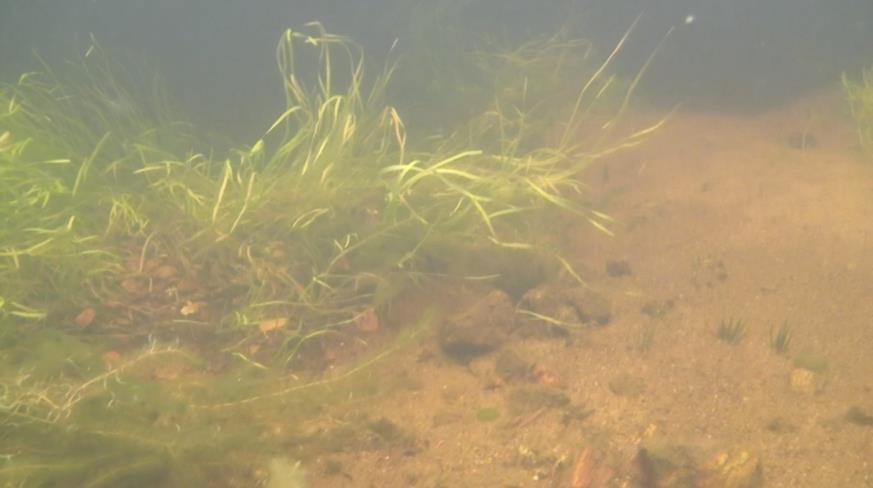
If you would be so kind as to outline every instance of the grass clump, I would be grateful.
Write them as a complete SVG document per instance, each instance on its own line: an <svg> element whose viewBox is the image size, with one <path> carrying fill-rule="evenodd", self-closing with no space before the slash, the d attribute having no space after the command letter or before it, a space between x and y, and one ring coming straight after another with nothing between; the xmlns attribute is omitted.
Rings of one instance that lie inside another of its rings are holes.
<svg viewBox="0 0 873 488"><path fill-rule="evenodd" d="M52 70L22 75L17 84L0 88L0 201L0 214L4 223L0 230L0 315L29 320L56 319L112 287L123 260L120 241L149 231L154 215L147 210L148 197L138 189L142 182L137 172L145 161L166 159L172 152L183 152L190 147L187 129L164 118L162 109L139 110L134 102L135 94L121 87L120 69L109 61L96 46L87 58L67 71L65 83ZM153 107L164 105L160 95L151 97Z"/></svg>
<svg viewBox="0 0 873 488"><path fill-rule="evenodd" d="M786 320L777 329L773 330L771 328L770 341L771 350L779 354L783 354L788 351L792 337L792 329Z"/></svg>
<svg viewBox="0 0 873 488"><path fill-rule="evenodd" d="M720 321L716 330L716 335L718 339L726 343L733 345L739 344L745 337L746 333L746 325L744 321L739 319L730 318Z"/></svg>
<svg viewBox="0 0 873 488"><path fill-rule="evenodd" d="M499 279L452 267L452 262L471 262L504 252L547 260L578 281L582 279L547 236L554 215L585 221L608 234L609 217L584 203L583 171L595 160L641 141L662 122L624 134L615 131L634 85L624 88L614 113L605 117L608 131L585 131L601 121L607 92L622 85L605 73L612 56L592 69L577 93L554 102L539 102L550 90L537 85L557 82L563 77L546 74L538 53L549 53L556 62L589 45L579 42L532 44L485 62L507 85L495 86L484 110L446 133L412 139L398 110L385 101L393 64L371 79L364 76L363 52L356 44L313 23L302 32L286 31L276 51L287 105L257 141L219 157L197 149L200 142L187 125L176 123L158 93L144 110L136 102L140 95L125 88L125 77L96 44L66 78L49 70L23 76L16 85L0 88L0 303L0 437L14 457L0 467L0 477L14 484L101 486L148 484L195 486L230 475L205 461L229 452L244 455L237 468L279 448L269 441L268 426L276 421L293 433L301 416L317 414L329 404L374 393L380 386L357 375L427 330L438 312L421 314L418 327L408 327L383 350L361 352L351 366L330 377L317 369L319 354L336 342L367 344L357 332L378 329L385 310L410 285L457 278ZM550 103L567 107L558 135L550 139L551 123L539 116ZM488 421L496 413L484 408L479 420ZM511 77L520 69L529 69L531 76ZM155 343L178 343L170 349Z"/></svg>
<svg viewBox="0 0 873 488"><path fill-rule="evenodd" d="M460 279L476 273L452 268L452 263L484 261L509 253L516 264L527 255L582 280L548 237L556 215L583 219L608 234L609 217L584 203L583 171L595 160L641 141L661 123L622 135L615 131L631 92L606 73L612 57L588 70L580 91L539 102L567 73L561 67L580 50L588 60L590 44L546 39L495 55L476 54L496 83L486 109L449 132L411 140L398 110L386 102L386 91L395 68L391 64L373 79L364 77L363 53L356 44L313 23L304 32L286 31L276 51L287 107L255 143L218 158L197 151L197 139L156 100L144 111L96 44L69 84L52 73L27 75L0 93L0 157L6 169L0 176L0 214L9 217L0 234L0 279L0 315L37 322L48 320L144 339L198 335L198 345L212 346L258 367L289 366L307 343L342 337L382 311L407 285L452 275ZM620 92L615 113L605 118L603 107L614 87ZM544 121L555 105L563 107L564 122ZM610 129L589 132L595 111ZM546 60L557 66L547 71Z"/></svg>
<svg viewBox="0 0 873 488"><path fill-rule="evenodd" d="M862 71L860 78L853 80L843 73L842 80L843 94L848 106L850 113L856 124L859 143L866 154L873 155L873 67Z"/></svg>

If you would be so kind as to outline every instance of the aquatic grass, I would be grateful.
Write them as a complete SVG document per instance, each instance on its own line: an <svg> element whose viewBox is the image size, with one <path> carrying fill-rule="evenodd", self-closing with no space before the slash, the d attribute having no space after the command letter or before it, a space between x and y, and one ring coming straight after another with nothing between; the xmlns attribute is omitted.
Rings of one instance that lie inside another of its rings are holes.
<svg viewBox="0 0 873 488"><path fill-rule="evenodd" d="M771 328L770 337L770 346L773 351L779 354L783 354L787 352L791 343L792 337L792 328L786 319L778 328Z"/></svg>
<svg viewBox="0 0 873 488"><path fill-rule="evenodd" d="M520 99L514 88L496 87L493 107L451 133L412 145L398 110L385 103L385 91L395 67L389 66L373 80L364 77L363 53L358 46L312 22L301 32L287 30L275 51L288 105L257 141L217 159L193 151L183 135L180 143L164 144L167 129L135 107L95 118L96 126L83 125L78 115L116 110L113 103L133 104L133 99L104 68L86 71L85 79L97 89L62 86L50 76L27 75L7 102L19 127L4 125L3 154L22 159L22 182L40 182L33 191L7 186L34 218L49 221L12 231L16 245L0 254L14 264L37 257L44 261L44 273L50 273L49 259L57 263L74 256L94 258L87 266L81 259L66 265L67 286L84 273L102 269L105 280L80 287L80 293L98 293L97 302L128 302L139 286L130 279L149 279L145 263L167 263L181 269L199 284L194 294L224 297L212 320L222 341L249 343L260 339L257 323L281 316L294 317L296 328L283 331L276 363L288 364L301 344L342 332L360 311L371 306L375 291L358 284L375 275L389 280L432 274L424 259L442 251L487 253L488 246L550 256L573 280L583 281L570 262L554 249L532 221L554 210L585 219L607 234L610 217L580 202L586 189L581 176L590 163L648 135L655 127L634 132L607 145L597 137L549 147L544 136L549 127L532 115L542 109L534 90L548 91L564 74L562 66L577 49L589 50L586 42L541 42L494 58L508 74L518 68L540 74L544 60L556 63L545 82L524 77ZM130 311L147 314L152 330L210 323L173 316L193 297L172 286ZM606 93L619 83L590 78L582 90L597 86L594 101L602 105ZM572 126L594 109L579 101L570 116ZM46 139L58 145L39 145L45 154L28 153L25 141ZM318 70L301 73L298 64L307 57L317 61ZM32 172L40 155L54 171ZM82 247L60 253L61 237ZM9 294L10 302L32 305L20 295ZM251 358L241 350L233 350L262 365L266 357ZM601 77L607 65L602 63L591 76ZM379 283L379 290L394 290L390 283ZM52 114L52 125L37 114ZM21 270L14 266L7 269L12 277Z"/></svg>
<svg viewBox="0 0 873 488"><path fill-rule="evenodd" d="M851 115L855 122L859 142L862 148L868 155L873 154L873 67L861 71L860 79L852 79L845 73L841 77L843 95Z"/></svg>
<svg viewBox="0 0 873 488"><path fill-rule="evenodd" d="M746 332L746 325L744 321L739 319L730 318L720 321L716 329L716 335L719 340L732 345L737 345L745 338Z"/></svg>
<svg viewBox="0 0 873 488"><path fill-rule="evenodd" d="M288 338L324 337L319 331L341 331L372 297L356 288L361 276L401 276L418 273L422 259L447 246L457 252L473 252L484 244L550 256L575 279L583 281L567 260L543 246L545 238L525 230L527 220L551 209L586 219L600 231L608 233L609 217L579 202L586 188L580 177L591 162L613 150L607 147L586 147L584 138L557 149L533 143L546 127L529 124L525 108L498 99L493 109L450 134L430 139L436 143L412 146L398 110L386 104L384 91L395 68L391 65L372 81L364 77L362 50L348 39L326 33L321 25L313 22L304 32L288 31L282 36L276 53L288 105L254 145L234 152L224 162L199 161L193 166L162 161L145 165L141 172L155 188L172 192L171 199L188 215L174 233L190 236L171 245L172 236L164 232L155 240L188 256L210 256L227 262L227 271L208 280L218 284L224 279L250 291L238 300L245 304L273 302L280 296L289 304L270 308L238 308L239 318L221 321L232 330L254 329L259 321L281 313L293 316L303 327ZM566 56L583 42L556 47L544 42L540 47ZM310 57L318 61L319 71L300 74L299 64ZM537 49L530 48L523 55L532 58ZM511 116L501 112L500 107L510 108Z"/></svg>
<svg viewBox="0 0 873 488"><path fill-rule="evenodd" d="M208 484L209 472L203 469L208 460L238 449L253 451L255 443L235 428L224 429L217 436L207 417L188 414L185 399L160 382L144 380L157 365L190 359L182 350L152 345L126 360L101 372L81 362L64 361L64 370L78 373L44 376L20 364L21 369L5 368L0 378L0 436L4 437L5 457L0 469L0 478L11 485L47 484L73 484L80 486L150 485L156 482L176 486L194 486ZM154 420L162 416L173 416L175 426ZM191 385L184 381L176 384L190 391Z"/></svg>
<svg viewBox="0 0 873 488"><path fill-rule="evenodd" d="M0 133L4 141L0 155L0 213L6 219L0 233L0 277L7 286L0 288L0 294L37 308L60 311L74 303L87 301L89 288L102 289L98 281L112 278L120 258L109 242L117 236L135 235L149 226L149 218L143 209L143 200L135 198L137 180L131 174L146 152L145 148L183 146L184 134L178 126L167 126L128 103L130 95L118 82L118 66L111 63L96 44L80 64L71 64L61 76L44 63L44 71L23 74L16 84L3 86L0 90ZM125 107L113 106L122 99Z"/></svg>
<svg viewBox="0 0 873 488"><path fill-rule="evenodd" d="M354 325L362 313L386 307L411 285L440 280L492 280L498 277L446 261L485 261L504 251L533 254L580 283L584 280L546 232L542 222L557 214L590 223L608 234L610 217L585 203L584 172L592 162L648 137L658 124L623 135L574 132L593 121L615 120L631 93L611 94L622 86L602 64L593 70L575 64L581 77L566 77L565 63L587 62L589 46L585 41L540 42L488 58L491 68L500 70L482 112L442 135L411 137L400 110L387 103L386 91L397 66L390 64L373 78L365 76L363 52L355 43L314 23L284 33L275 51L287 103L257 141L217 156L200 150L188 126L176 123L161 97L140 107L141 90L126 88L130 77L110 62L96 43L70 77L47 67L0 91L0 213L9 223L0 229L0 320L6 353L17 339L37 331L67 331L96 340L92 348L148 343L144 350L102 372L96 350L87 360L51 353L55 375L35 375L6 368L0 379L0 434L20 447L49 446L38 455L18 457L0 467L0 476L27 481L126 484L181 475L217 449L258 452L275 446L255 446L248 421L214 430L229 418L254 419L247 407L259 405L258 420L271 408L291 427L302 416L371 391L388 376L362 375L392 352L429 332L439 312L425 313L416 324L404 327L388 347L366 351L333 373L307 370L307 359L339 338L364 343ZM151 381L140 369L181 352L193 343L201 356L190 360L191 368L229 357L228 374L188 376L183 368L178 379ZM572 119L561 126L551 108L568 105L581 79L588 88L574 112L554 111ZM99 308L97 323L78 323L72 318L85 307ZM553 145L548 135L557 125L573 136ZM153 345L161 338L182 342L178 347L161 349ZM563 98L539 99L563 82ZM609 100L617 101L618 113L609 114Z"/></svg>

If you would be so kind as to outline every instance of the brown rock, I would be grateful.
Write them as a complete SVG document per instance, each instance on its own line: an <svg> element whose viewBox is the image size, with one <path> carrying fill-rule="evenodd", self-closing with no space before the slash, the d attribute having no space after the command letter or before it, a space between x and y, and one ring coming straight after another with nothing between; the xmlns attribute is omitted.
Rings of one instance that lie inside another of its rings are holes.
<svg viewBox="0 0 873 488"><path fill-rule="evenodd" d="M574 306L582 322L591 325L605 325L611 320L612 314L612 309L610 301L600 294L586 288L580 287L566 291L566 300Z"/></svg>
<svg viewBox="0 0 873 488"><path fill-rule="evenodd" d="M514 351L503 351L497 358L495 364L495 371L497 375L502 381L507 383L522 380L528 377L531 373L534 367L533 363L526 360L521 357Z"/></svg>
<svg viewBox="0 0 873 488"><path fill-rule="evenodd" d="M639 449L636 458L636 463L638 470L636 478L637 486L648 488L681 488L697 486L697 470L696 463L689 449L682 446L662 445L651 445Z"/></svg>
<svg viewBox="0 0 873 488"><path fill-rule="evenodd" d="M792 391L806 395L813 395L820 392L824 389L825 383L824 379L819 375L806 369L800 368L795 368L790 372L789 384Z"/></svg>
<svg viewBox="0 0 873 488"><path fill-rule="evenodd" d="M606 270L607 274L611 277L619 277L628 276L632 274L631 267L627 260L611 260L606 262Z"/></svg>
<svg viewBox="0 0 873 488"><path fill-rule="evenodd" d="M705 464L701 481L700 488L758 488L763 485L763 472L759 457L751 451L741 450L734 452L721 452L716 455Z"/></svg>
<svg viewBox="0 0 873 488"><path fill-rule="evenodd" d="M353 322L355 326L360 332L369 333L378 332L381 328L379 318L374 308L371 307L366 309L361 313L355 317Z"/></svg>
<svg viewBox="0 0 873 488"><path fill-rule="evenodd" d="M610 481L613 477L612 470L607 466L599 461L593 449L589 447L584 447L578 458L571 475L570 488L601 488L609 486Z"/></svg>
<svg viewBox="0 0 873 488"><path fill-rule="evenodd" d="M178 274L178 270L174 267L170 265L163 265L154 270L154 277L161 279L170 279L174 277Z"/></svg>
<svg viewBox="0 0 873 488"><path fill-rule="evenodd" d="M76 316L74 320L75 324L79 327L86 327L90 325L94 320L96 316L96 311L92 308L89 307L84 309Z"/></svg>
<svg viewBox="0 0 873 488"><path fill-rule="evenodd" d="M606 325L612 318L612 309L610 301L600 294L584 287L564 288L551 285L543 285L527 292L523 297L521 303L521 307L570 327L581 324L590 325Z"/></svg>
<svg viewBox="0 0 873 488"><path fill-rule="evenodd" d="M286 326L288 322L287 318L281 317L283 318L276 318L263 320L259 322L259 329L262 333L266 334L270 332L275 330L280 329Z"/></svg>
<svg viewBox="0 0 873 488"><path fill-rule="evenodd" d="M127 278L121 282L121 288L130 295L137 296L141 296L146 294L148 290L141 282L133 278Z"/></svg>
<svg viewBox="0 0 873 488"><path fill-rule="evenodd" d="M439 342L442 349L447 355L459 360L468 361L474 357L485 354L498 348L507 338L514 325L515 308L510 298L504 291L494 290L467 310L447 320L441 327L439 331Z"/></svg>

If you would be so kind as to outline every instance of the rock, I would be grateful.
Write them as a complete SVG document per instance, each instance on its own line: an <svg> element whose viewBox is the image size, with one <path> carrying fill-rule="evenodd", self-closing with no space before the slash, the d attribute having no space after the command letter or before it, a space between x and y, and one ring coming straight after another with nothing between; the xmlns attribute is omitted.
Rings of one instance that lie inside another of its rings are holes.
<svg viewBox="0 0 873 488"><path fill-rule="evenodd" d="M496 290L491 292L467 310L448 319L441 327L438 334L440 346L444 353L455 359L467 362L477 356L483 355L496 349L505 341L514 326L515 308L509 296L503 291Z"/></svg>
<svg viewBox="0 0 873 488"><path fill-rule="evenodd" d="M552 370L543 366L534 366L532 376L536 383L542 385L556 387L565 387L564 383L558 374Z"/></svg>
<svg viewBox="0 0 873 488"><path fill-rule="evenodd" d="M720 451L703 462L699 452L686 446L653 444L642 448L638 451L636 460L638 472L635 486L666 488L684 488L688 487L707 488L760 488L763 484L763 471L760 457L752 451L740 449L729 451Z"/></svg>
<svg viewBox="0 0 873 488"><path fill-rule="evenodd" d="M619 277L628 276L632 274L631 268L627 260L611 260L606 262L606 270L607 274L611 277Z"/></svg>
<svg viewBox="0 0 873 488"><path fill-rule="evenodd" d="M495 363L495 371L497 375L503 382L508 383L525 379L532 373L534 366L531 362L525 360L513 351L505 351L499 354Z"/></svg>
<svg viewBox="0 0 873 488"><path fill-rule="evenodd" d="M611 302L598 293L583 287L565 288L552 285L544 285L531 290L524 295L521 301L521 307L537 314L553 320L552 324L559 328L561 323L568 328L582 324L587 325L605 325L612 319Z"/></svg>
<svg viewBox="0 0 873 488"><path fill-rule="evenodd" d="M163 265L155 269L153 273L154 277L161 279L168 280L175 278L178 274L178 270L174 266L168 265Z"/></svg>
<svg viewBox="0 0 873 488"><path fill-rule="evenodd" d="M580 453L572 471L570 481L570 488L604 488L610 486L613 478L613 473L612 469L601 461L598 454L590 447L584 447Z"/></svg>
<svg viewBox="0 0 873 488"><path fill-rule="evenodd" d="M766 425L766 429L771 432L776 433L784 433L794 431L795 427L786 419L782 417L773 417Z"/></svg>
<svg viewBox="0 0 873 488"><path fill-rule="evenodd" d="M823 390L825 385L825 381L823 377L807 369L801 368L795 368L791 371L790 378L790 389L795 392L806 395L813 395Z"/></svg>
<svg viewBox="0 0 873 488"><path fill-rule="evenodd" d="M90 307L85 308L75 317L74 322L77 326L83 328L88 326L92 324L96 316L96 311Z"/></svg>
<svg viewBox="0 0 873 488"><path fill-rule="evenodd" d="M641 447L638 451L636 458L637 473L635 486L646 487L673 488L697 487L697 467L693 457L687 448L679 446L663 446L653 445L651 446Z"/></svg>
<svg viewBox="0 0 873 488"><path fill-rule="evenodd" d="M528 291L522 296L521 305L524 308L543 315L551 316L555 315L557 310L565 304L564 298L562 292L558 287L551 285L542 285Z"/></svg>
<svg viewBox="0 0 873 488"><path fill-rule="evenodd" d="M865 426L873 426L873 415L871 415L861 408L856 406L852 406L847 412L845 416L846 421L856 425Z"/></svg>
<svg viewBox="0 0 873 488"><path fill-rule="evenodd" d="M378 315L373 307L369 307L354 318L353 323L357 330L364 333L371 333L378 332L382 327Z"/></svg>
<svg viewBox="0 0 873 488"><path fill-rule="evenodd" d="M612 314L612 309L610 301L600 294L583 287L579 287L565 291L566 300L575 307L581 321L589 325L605 325L611 320Z"/></svg>
<svg viewBox="0 0 873 488"><path fill-rule="evenodd" d="M745 450L739 450L731 453L721 452L709 460L703 467L701 479L698 487L703 488L758 488L763 486L763 472L760 458L755 453Z"/></svg>

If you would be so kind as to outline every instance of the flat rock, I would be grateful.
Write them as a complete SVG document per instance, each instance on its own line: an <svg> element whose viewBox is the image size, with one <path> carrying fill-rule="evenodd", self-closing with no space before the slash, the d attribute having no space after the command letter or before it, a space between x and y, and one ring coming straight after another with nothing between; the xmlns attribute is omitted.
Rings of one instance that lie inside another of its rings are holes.
<svg viewBox="0 0 873 488"><path fill-rule="evenodd" d="M522 307L538 314L569 325L593 325L600 326L608 324L612 317L612 309L611 302L601 294L584 287L575 287L569 288L552 285L543 285L527 292L523 297L521 303Z"/></svg>

